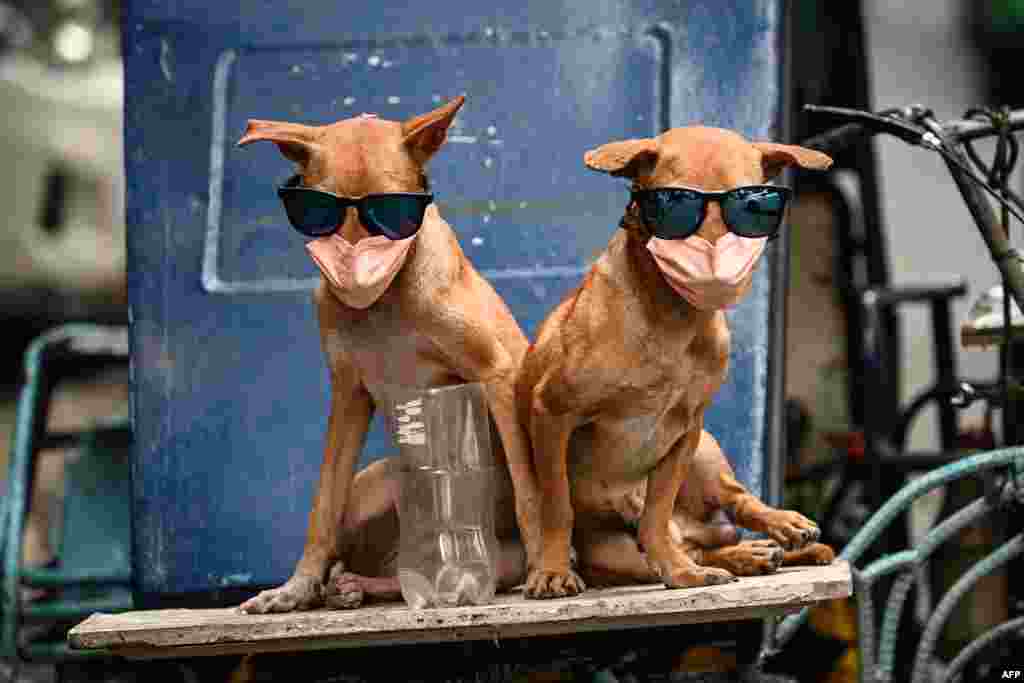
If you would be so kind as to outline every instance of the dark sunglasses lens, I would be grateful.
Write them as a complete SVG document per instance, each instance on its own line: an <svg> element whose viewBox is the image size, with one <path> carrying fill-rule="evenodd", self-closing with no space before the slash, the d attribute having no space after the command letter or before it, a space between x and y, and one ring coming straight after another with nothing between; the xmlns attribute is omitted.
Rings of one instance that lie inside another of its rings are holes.
<svg viewBox="0 0 1024 683"><path fill-rule="evenodd" d="M645 221L658 238L665 239L681 239L694 234L699 227L704 215L704 199L699 193L684 189L663 189L643 193L638 200Z"/></svg>
<svg viewBox="0 0 1024 683"><path fill-rule="evenodd" d="M341 221L341 210L336 199L327 194L309 190L285 190L280 195L289 219L294 228L303 234L312 237L317 237L332 233Z"/></svg>
<svg viewBox="0 0 1024 683"><path fill-rule="evenodd" d="M753 238L770 237L776 233L781 222L787 202L788 195L783 188L767 187L753 187L749 188L739 188L730 192L722 201L723 216L726 223L733 232L744 237Z"/></svg>
<svg viewBox="0 0 1024 683"><path fill-rule="evenodd" d="M383 235L393 240L405 239L415 234L421 227L426 207L431 201L429 196L404 195L391 195L387 196L370 196L365 199L361 208L361 219L365 226L371 233Z"/></svg>

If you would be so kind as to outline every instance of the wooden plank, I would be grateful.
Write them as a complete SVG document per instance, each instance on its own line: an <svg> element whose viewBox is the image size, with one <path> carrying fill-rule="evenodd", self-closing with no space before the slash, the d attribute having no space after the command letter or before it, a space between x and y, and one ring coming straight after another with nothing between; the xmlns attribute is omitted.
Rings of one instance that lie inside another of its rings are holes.
<svg viewBox="0 0 1024 683"><path fill-rule="evenodd" d="M96 613L69 631L68 638L72 648L103 649L132 658L152 658L254 653L469 640L489 640L610 629L646 627L762 618L791 612L817 601L848 597L852 590L849 564L839 561L825 567L785 568L773 575L745 578L723 586L668 590L658 584L589 591L579 597L546 601L524 600L519 592L499 596L492 604L475 607L411 610L402 603L372 605L350 611L330 610L264 615L244 615L233 609L152 610L112 614Z"/></svg>

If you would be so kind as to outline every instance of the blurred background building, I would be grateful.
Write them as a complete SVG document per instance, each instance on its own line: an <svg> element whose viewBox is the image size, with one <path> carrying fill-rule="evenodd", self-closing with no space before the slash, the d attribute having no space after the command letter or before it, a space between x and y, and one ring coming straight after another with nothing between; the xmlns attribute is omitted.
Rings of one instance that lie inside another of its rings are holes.
<svg viewBox="0 0 1024 683"><path fill-rule="evenodd" d="M115 0L0 0L0 257L0 480L5 480L17 391L22 380L22 356L29 341L47 328L69 320L124 324L128 323L125 270L124 183L122 143L123 86L119 42L119 3ZM125 372L74 378L58 387L49 427L60 430L84 428L102 417L127 412L127 377ZM50 539L59 527L63 464L61 457L41 457L35 498L26 531L24 558L29 565L46 564L52 557Z"/></svg>

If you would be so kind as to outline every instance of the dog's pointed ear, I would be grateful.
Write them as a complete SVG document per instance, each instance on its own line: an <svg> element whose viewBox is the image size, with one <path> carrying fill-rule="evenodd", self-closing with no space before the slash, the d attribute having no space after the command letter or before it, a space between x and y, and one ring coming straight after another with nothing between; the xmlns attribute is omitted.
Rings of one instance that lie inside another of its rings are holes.
<svg viewBox="0 0 1024 683"><path fill-rule="evenodd" d="M303 166L307 164L319 138L319 131L317 127L296 123L262 120L249 120L245 133L237 143L239 147L263 140L274 142L285 157L294 162Z"/></svg>
<svg viewBox="0 0 1024 683"><path fill-rule="evenodd" d="M769 180L777 176L786 167L795 164L811 170L826 170L831 167L833 160L827 155L818 151L794 145L765 142L752 143L762 153L762 166L765 180Z"/></svg>
<svg viewBox="0 0 1024 683"><path fill-rule="evenodd" d="M402 132L403 142L414 158L420 165L424 164L437 152L447 139L447 132L458 112L465 102L465 97L460 95L441 107L427 113L409 119L402 124Z"/></svg>
<svg viewBox="0 0 1024 683"><path fill-rule="evenodd" d="M584 156L584 163L588 168L613 175L634 178L652 171L657 160L658 148L657 140L652 138L642 138L608 143L588 152Z"/></svg>

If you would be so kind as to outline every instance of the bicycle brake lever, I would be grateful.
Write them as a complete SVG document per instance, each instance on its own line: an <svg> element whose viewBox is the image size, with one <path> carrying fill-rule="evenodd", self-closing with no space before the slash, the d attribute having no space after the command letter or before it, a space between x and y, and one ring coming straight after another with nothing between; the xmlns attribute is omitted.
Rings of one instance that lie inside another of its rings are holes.
<svg viewBox="0 0 1024 683"><path fill-rule="evenodd" d="M826 114L856 122L877 132L883 132L898 138L910 144L920 145L927 139L929 144L934 144L928 138L932 136L931 132L916 125L900 119L914 115L914 108L892 109L878 114L859 110L836 107L806 104L803 110L812 113L819 113Z"/></svg>

